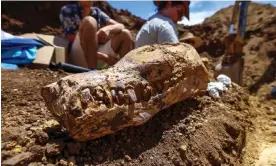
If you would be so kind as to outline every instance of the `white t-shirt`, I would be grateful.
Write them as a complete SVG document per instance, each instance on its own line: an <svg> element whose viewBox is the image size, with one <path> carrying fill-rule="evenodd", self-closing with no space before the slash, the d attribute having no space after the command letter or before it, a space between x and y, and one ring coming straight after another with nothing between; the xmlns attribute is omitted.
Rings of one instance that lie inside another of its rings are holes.
<svg viewBox="0 0 276 166"><path fill-rule="evenodd" d="M179 43L178 37L178 33L176 28L176 24L169 18L168 18L157 13L152 16L149 19L142 27L138 33L136 37L136 48L141 47L146 45L159 44L167 42L174 43Z"/></svg>

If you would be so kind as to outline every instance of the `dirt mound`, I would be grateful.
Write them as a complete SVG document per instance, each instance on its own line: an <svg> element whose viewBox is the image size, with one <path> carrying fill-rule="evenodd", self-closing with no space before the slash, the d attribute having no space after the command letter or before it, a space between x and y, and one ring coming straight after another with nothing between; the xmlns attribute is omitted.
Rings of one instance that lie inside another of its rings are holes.
<svg viewBox="0 0 276 166"><path fill-rule="evenodd" d="M2 3L1 20L2 21L1 25L3 30L16 35L24 33L34 32L39 33L55 35L62 35L62 30L59 19L59 13L62 6L68 4L69 2L63 1L58 2L56 1L40 2L42 1L32 2L10 2L6 1ZM136 34L145 21L139 17L132 15L129 11L125 10L117 10L111 7L107 2L102 1L94 2L94 6L98 7L102 10L112 18L119 22L124 24L132 33L135 38ZM72 3L78 3L76 2L71 2Z"/></svg>
<svg viewBox="0 0 276 166"><path fill-rule="evenodd" d="M85 164L120 165L197 165L213 165L225 163L236 165L241 157L241 151L244 145L245 135L245 129L249 124L248 112L251 108L248 96L241 88L235 86L219 100L214 100L207 96L198 97L181 102L159 113L147 123L141 126L126 128L112 135L108 135L102 138L87 142L77 142L71 139L53 118L46 108L40 94L40 88L45 85L67 75L66 73L41 70L23 70L17 71L2 71L2 163L7 164L11 163L10 157L14 161L23 164L34 162L38 164L74 162L79 165ZM18 157L28 153L28 157Z"/></svg>
<svg viewBox="0 0 276 166"><path fill-rule="evenodd" d="M262 89L262 85L267 84L268 86L267 91L269 91L274 83L274 85L276 84L275 80L276 76L276 64L275 60L276 56L276 8L270 5L263 5L252 2L250 2L248 10L248 14L246 31L245 40L246 44L244 48L245 57L245 66L243 78L244 86L248 88L251 93L257 93L259 96L259 89ZM231 17L232 13L233 6L231 6L220 10L212 16L208 18L206 18L202 24L189 27L184 27L203 39L204 45L200 48L198 50L201 55L208 57L212 61L212 65L210 66L210 70L213 70L214 65L219 61L219 57L223 55L224 51L223 39L227 35Z"/></svg>
<svg viewBox="0 0 276 166"><path fill-rule="evenodd" d="M276 153L275 135L276 127L275 128L276 121L275 116L276 104L276 100L267 100L266 96L276 84L276 13L276 7L269 5L261 5L256 3L250 2L248 16L245 39L246 44L244 48L244 53L245 65L243 77L244 87L253 95L251 98L262 103L261 105L255 104L255 110L250 110L251 118L253 123L247 133L246 144L244 149L244 153L242 161L242 165L276 165L275 157ZM233 6L220 10L212 16L204 21L203 24L190 27L187 28L203 39L205 44L199 49L201 56L209 58L211 62L208 66L209 71L213 71L214 67L218 62L224 51L224 47L222 40L226 34L227 36Z"/></svg>

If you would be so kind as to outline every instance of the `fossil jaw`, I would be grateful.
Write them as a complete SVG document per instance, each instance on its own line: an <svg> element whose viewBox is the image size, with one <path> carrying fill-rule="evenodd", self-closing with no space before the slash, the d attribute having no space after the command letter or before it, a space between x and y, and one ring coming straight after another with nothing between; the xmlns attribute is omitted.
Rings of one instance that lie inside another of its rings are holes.
<svg viewBox="0 0 276 166"><path fill-rule="evenodd" d="M79 74L68 76L55 83L49 85L42 89L42 94L49 109L59 121L69 132L72 137L79 140L87 140L97 138L106 134L112 133L125 127L142 124L148 120L159 111L175 103L193 96L206 89L208 81L208 77L207 72L199 56L193 48L184 44L178 45L157 45L144 47L134 50L127 55L113 67L106 70Z"/></svg>

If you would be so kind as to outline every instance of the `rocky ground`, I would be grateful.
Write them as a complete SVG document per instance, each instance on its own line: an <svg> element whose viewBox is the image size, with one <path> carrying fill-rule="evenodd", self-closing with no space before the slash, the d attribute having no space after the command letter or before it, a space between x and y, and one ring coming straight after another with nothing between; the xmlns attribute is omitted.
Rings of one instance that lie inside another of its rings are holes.
<svg viewBox="0 0 276 166"><path fill-rule="evenodd" d="M22 165L29 163L41 165L51 163L63 165L72 163L79 164L125 165L188 165L192 164L207 165L211 165L223 163L234 164L240 161L241 154L245 141L245 131L251 123L248 116L251 108L251 102L248 95L239 87L234 87L219 100L214 100L208 96L202 96L179 103L159 113L145 125L125 129L113 135L109 135L99 139L87 142L77 142L71 139L67 134L54 119L52 115L48 112L40 95L40 88L68 74L65 73L40 70L31 70L26 69L14 72L6 71L2 71L2 164L9 165L20 161Z"/></svg>
<svg viewBox="0 0 276 166"><path fill-rule="evenodd" d="M262 165L276 165L276 100L266 100L266 95L276 83L275 77L276 71L275 55L276 49L276 22L275 7L251 3L249 7L249 14L246 39L245 56L244 87L239 87L234 85L222 98L215 100L205 95L181 102L159 113L148 122L142 126L126 128L115 134L87 142L77 142L71 139L66 132L54 119L45 106L39 91L42 87L69 74L61 71L39 70L24 69L16 71L10 71L2 70L1 103L2 114L1 119L2 132L1 149L1 161L3 165L145 165ZM2 2L2 29L15 34L31 32L60 35L61 31L56 14L59 9L65 2ZM231 6L218 12L211 17L205 20L203 24L190 27L185 27L204 39L204 45L198 50L202 57L208 57L207 65L211 77L213 68L222 53L223 47L221 39L227 32L227 28L231 14ZM133 31L133 37L144 21L125 11L117 11L104 2L97 2L99 6L114 18L126 24ZM25 6L23 11L30 11L27 18L23 13L21 5ZM35 27L33 22L37 23Z"/></svg>

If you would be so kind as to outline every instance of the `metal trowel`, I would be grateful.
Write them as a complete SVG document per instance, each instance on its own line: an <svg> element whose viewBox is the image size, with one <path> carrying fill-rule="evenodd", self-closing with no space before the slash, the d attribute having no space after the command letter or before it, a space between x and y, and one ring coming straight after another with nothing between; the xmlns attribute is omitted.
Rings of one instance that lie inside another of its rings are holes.
<svg viewBox="0 0 276 166"><path fill-rule="evenodd" d="M231 78L232 81L240 85L242 85L242 76L244 65L244 60L242 56L243 56L244 37L246 24L247 12L249 2L247 1L236 1L233 10L232 18L229 30L229 35L225 38L224 42L226 50L220 63L215 67L215 71L214 73L215 79L218 75L222 74L226 75ZM238 30L237 32L233 32L238 13L239 13L239 17Z"/></svg>

